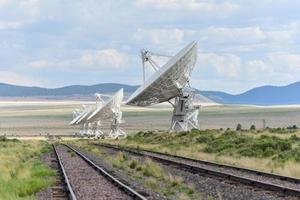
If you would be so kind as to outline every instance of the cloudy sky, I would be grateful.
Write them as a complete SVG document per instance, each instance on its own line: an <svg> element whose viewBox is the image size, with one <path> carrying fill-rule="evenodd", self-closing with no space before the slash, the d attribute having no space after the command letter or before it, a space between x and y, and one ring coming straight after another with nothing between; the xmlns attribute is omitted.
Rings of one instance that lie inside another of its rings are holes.
<svg viewBox="0 0 300 200"><path fill-rule="evenodd" d="M283 85L300 80L300 1L290 0L230 0L226 1L206 0L83 0L0 0L0 82L49 87L56 87L74 84L92 84L108 82L114 82L130 84L140 84L142 79L139 52L142 48L171 55L190 42L194 40L198 42L198 61L192 77L192 86L204 90L221 90L233 93L238 93L254 87L267 84L276 85Z"/></svg>

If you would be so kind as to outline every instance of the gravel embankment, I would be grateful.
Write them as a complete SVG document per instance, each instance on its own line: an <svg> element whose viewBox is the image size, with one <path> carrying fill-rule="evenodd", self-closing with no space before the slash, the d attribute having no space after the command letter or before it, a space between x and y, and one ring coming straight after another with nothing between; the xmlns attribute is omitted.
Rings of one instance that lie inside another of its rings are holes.
<svg viewBox="0 0 300 200"><path fill-rule="evenodd" d="M133 198L124 192L120 190L104 177L97 172L81 158L75 154L68 153L68 148L63 146L58 146L57 150L61 158L67 174L69 178L71 184L77 198L77 199L84 200L128 200Z"/></svg>

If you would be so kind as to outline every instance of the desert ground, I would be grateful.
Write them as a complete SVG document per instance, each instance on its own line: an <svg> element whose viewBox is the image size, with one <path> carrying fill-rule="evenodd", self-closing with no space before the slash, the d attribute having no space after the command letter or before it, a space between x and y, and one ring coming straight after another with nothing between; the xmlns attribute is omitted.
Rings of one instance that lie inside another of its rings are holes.
<svg viewBox="0 0 300 200"><path fill-rule="evenodd" d="M68 135L73 134L81 128L78 126L69 126L69 123L72 119L72 111L83 104L91 104L94 102L70 101L0 101L0 135L44 135L48 134L59 135ZM229 128L234 129L239 122L243 128L249 128L253 123L257 129L265 127L284 127L294 125L300 126L300 105L280 106L256 106L234 105L205 105L200 107L199 118L199 129L224 129ZM170 123L172 112L172 108L167 104L163 104L145 108L122 105L124 123L122 125L122 129L129 133L134 133L143 130L168 130ZM109 121L103 121L103 130L107 131L109 127Z"/></svg>

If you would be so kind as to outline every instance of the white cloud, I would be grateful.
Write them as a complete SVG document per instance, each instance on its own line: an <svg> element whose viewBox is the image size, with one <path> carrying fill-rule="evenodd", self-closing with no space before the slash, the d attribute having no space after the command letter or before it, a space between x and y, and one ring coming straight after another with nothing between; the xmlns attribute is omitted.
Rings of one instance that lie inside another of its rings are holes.
<svg viewBox="0 0 300 200"><path fill-rule="evenodd" d="M216 43L254 43L263 41L266 37L265 33L262 31L260 27L247 27L239 28L219 27L209 27L208 29L201 32L200 30L200 33L202 37L202 40L209 40Z"/></svg>
<svg viewBox="0 0 300 200"><path fill-rule="evenodd" d="M200 47L204 46L213 47L216 52L237 53L237 52L272 51L280 49L289 49L293 44L300 32L300 28L294 24L287 26L281 26L270 29L264 29L259 26L233 27L217 26L211 26L199 29L195 27L189 29L169 28L155 28L151 29L140 28L133 34L132 39L135 41L142 41L145 43L152 43L152 45L162 45L165 47L174 47L188 43L194 40L198 40Z"/></svg>
<svg viewBox="0 0 300 200"><path fill-rule="evenodd" d="M235 55L231 54L223 54L219 55L214 53L200 53L198 56L198 67L201 68L205 68L206 70L225 78L234 78L238 77L239 74L241 69L241 61L239 57Z"/></svg>
<svg viewBox="0 0 300 200"><path fill-rule="evenodd" d="M157 9L168 10L179 11L181 10L205 12L214 13L218 15L228 13L230 13L238 9L239 5L227 2L217 3L216 3L212 1L208 1L188 0L137 0L136 3L135 3L137 7L147 7L147 8L151 7Z"/></svg>
<svg viewBox="0 0 300 200"><path fill-rule="evenodd" d="M127 66L129 59L127 55L123 53L119 52L115 49L110 48L108 49L96 50L84 51L77 55L73 56L69 58L51 59L42 59L31 61L29 64L29 66L36 69L47 68L56 68L67 69L65 68L74 69L90 69L94 70L113 69L123 68Z"/></svg>
<svg viewBox="0 0 300 200"><path fill-rule="evenodd" d="M17 29L21 27L22 25L22 23L17 21L0 21L0 30L3 29Z"/></svg>
<svg viewBox="0 0 300 200"><path fill-rule="evenodd" d="M23 75L18 74L18 73L7 71L0 71L0 82L3 83L13 84L20 85L24 85L33 86L40 85L40 82L37 81L27 77Z"/></svg>
<svg viewBox="0 0 300 200"><path fill-rule="evenodd" d="M178 44L182 43L185 36L188 35L193 34L193 32L188 30L176 29L139 29L134 33L133 38L134 40L141 41L149 41L149 39L152 43L160 45L161 44L169 44L169 43L177 45Z"/></svg>
<svg viewBox="0 0 300 200"><path fill-rule="evenodd" d="M51 64L48 60L42 59L40 60L36 60L29 63L29 66L33 68L39 69L40 67L40 69L48 67L51 67L52 63Z"/></svg>
<svg viewBox="0 0 300 200"><path fill-rule="evenodd" d="M200 53L198 57L198 63L194 73L198 75L193 77L193 82L199 84L204 82L208 84L210 82L214 85L224 82L224 87L219 85L218 88L222 88L222 90L235 92L248 89L259 86L269 84L274 85L274 83L282 85L294 82L299 81L300 63L300 54L276 53L271 53L261 59L242 59L239 55L232 54ZM225 85L232 85L234 88L226 88ZM213 86L199 86L204 88L208 88Z"/></svg>
<svg viewBox="0 0 300 200"><path fill-rule="evenodd" d="M281 71L291 72L293 73L298 72L299 74L300 70L300 54L296 54L280 53L270 53L268 56L272 65L277 68L281 69Z"/></svg>
<svg viewBox="0 0 300 200"><path fill-rule="evenodd" d="M125 67L128 61L128 59L126 55L117 51L116 49L106 49L102 50L99 50L88 53L85 54L81 56L80 61L80 62L84 67L84 65L93 67L94 66L99 66L111 68L120 68Z"/></svg>
<svg viewBox="0 0 300 200"><path fill-rule="evenodd" d="M8 0L0 0L0 8L4 6L8 3Z"/></svg>
<svg viewBox="0 0 300 200"><path fill-rule="evenodd" d="M249 76L250 77L254 78L258 77L262 72L265 76L265 73L270 73L272 71L272 67L264 62L265 61L255 59L254 60L250 60L245 62L244 68L244 72L245 70Z"/></svg>
<svg viewBox="0 0 300 200"><path fill-rule="evenodd" d="M195 35L199 38L198 41L206 46L212 47L214 51L219 52L227 52L231 53L246 52L254 52L258 53L276 51L289 51L293 48L295 48L295 43L297 43L299 32L300 34L300 28L294 24L295 25L282 25L271 27L252 26L240 27L212 26L197 30L193 29Z"/></svg>

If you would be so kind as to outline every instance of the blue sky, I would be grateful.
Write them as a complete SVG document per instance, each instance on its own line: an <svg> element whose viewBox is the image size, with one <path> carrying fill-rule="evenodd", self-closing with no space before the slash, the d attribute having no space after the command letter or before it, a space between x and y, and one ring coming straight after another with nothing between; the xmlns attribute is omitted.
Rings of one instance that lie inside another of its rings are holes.
<svg viewBox="0 0 300 200"><path fill-rule="evenodd" d="M243 0L231 0L225 1L209 0L116 0L112 1L84 0L0 0L0 82L4 82L25 85L34 85L48 87L56 87L74 84L83 84L87 85L108 82L114 82L130 84L140 84L142 79L139 51L143 48L172 55L193 40L198 41L198 61L192 77L192 86L204 90L221 90L233 93L238 93L254 87L267 84L276 85L283 85L300 80L300 1L288 0L263 0L259 1Z"/></svg>

